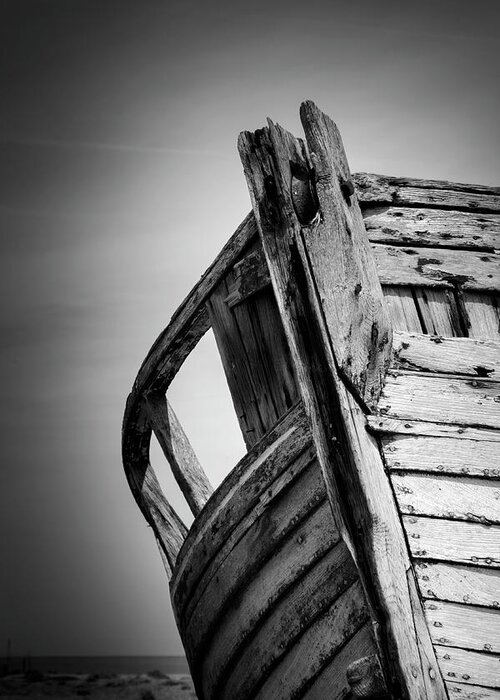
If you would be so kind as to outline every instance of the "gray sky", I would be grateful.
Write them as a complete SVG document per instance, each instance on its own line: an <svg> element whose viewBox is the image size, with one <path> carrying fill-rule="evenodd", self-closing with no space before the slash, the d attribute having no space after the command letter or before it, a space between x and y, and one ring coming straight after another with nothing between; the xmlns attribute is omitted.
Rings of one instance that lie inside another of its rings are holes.
<svg viewBox="0 0 500 700"><path fill-rule="evenodd" d="M236 149L238 132L263 126L268 115L299 135L298 105L311 98L339 124L352 170L498 185L500 181L499 134L499 5L495 0L403 2L194 2L171 0L0 0L0 69L1 375L0 554L0 651L9 636L18 654L174 654L182 652L170 609L167 582L155 544L129 492L121 466L120 429L124 401L144 355L173 312L251 207ZM213 483L217 485L244 452L213 341L208 337L185 365L168 395ZM182 516L187 515L157 450L155 454L165 487Z"/></svg>

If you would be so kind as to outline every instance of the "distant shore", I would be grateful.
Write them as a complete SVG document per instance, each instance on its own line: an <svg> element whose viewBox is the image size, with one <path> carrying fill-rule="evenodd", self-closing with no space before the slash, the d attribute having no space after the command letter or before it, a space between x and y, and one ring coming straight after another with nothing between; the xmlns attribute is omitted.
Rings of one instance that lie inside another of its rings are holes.
<svg viewBox="0 0 500 700"><path fill-rule="evenodd" d="M122 700L196 700L196 696L190 676L186 674L166 674L157 670L148 673L132 674L88 674L46 673L39 671L30 671L23 673L12 673L0 677L0 698L11 700L21 700L25 698L60 700L79 700L83 697L93 700L114 700L118 697Z"/></svg>

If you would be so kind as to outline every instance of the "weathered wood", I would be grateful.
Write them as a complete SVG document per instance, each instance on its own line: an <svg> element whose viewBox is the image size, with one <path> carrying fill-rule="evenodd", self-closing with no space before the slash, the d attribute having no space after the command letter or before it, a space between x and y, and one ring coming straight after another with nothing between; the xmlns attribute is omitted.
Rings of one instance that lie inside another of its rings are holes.
<svg viewBox="0 0 500 700"><path fill-rule="evenodd" d="M415 472L433 472L438 474L465 475L487 479L498 479L500 475L500 433L496 433L497 441L473 439L465 439L461 436L457 437L423 437L419 435L393 435L382 438L382 444L386 466L390 471L397 470ZM474 431L477 438L479 431Z"/></svg>
<svg viewBox="0 0 500 700"><path fill-rule="evenodd" d="M500 212L500 188L481 185L456 183L443 181L403 178L364 173L356 173L353 178L356 188L357 196L363 204L371 206L384 203L405 206L421 206L477 212Z"/></svg>
<svg viewBox="0 0 500 700"><path fill-rule="evenodd" d="M230 307L237 305L257 293L271 284L268 270L264 255L260 245L250 252L240 261L233 268L234 278L230 286L228 295L225 300Z"/></svg>
<svg viewBox="0 0 500 700"><path fill-rule="evenodd" d="M392 329L385 306L381 286L357 201L345 192L351 181L351 175L339 132L333 121L319 111L313 103L306 102L301 105L301 118L307 142L315 167L316 190L321 214L314 226L303 228L302 235L310 266L337 365L362 400L370 406L376 403L390 358Z"/></svg>
<svg viewBox="0 0 500 700"><path fill-rule="evenodd" d="M255 695L255 700L269 700L269 698L278 698L282 699L303 696L311 682L311 677L318 675L335 654L366 622L368 615L361 586L358 582L352 586L334 602L332 606L310 627L304 633L289 655L285 657Z"/></svg>
<svg viewBox="0 0 500 700"><path fill-rule="evenodd" d="M234 271L229 271L210 297L208 306L213 329L240 425L247 447L251 447L270 429L296 400L298 395L294 374L273 293L270 287L261 294L238 305L227 305L228 292L234 285Z"/></svg>
<svg viewBox="0 0 500 700"><path fill-rule="evenodd" d="M421 287L416 287L412 291L421 322L423 331L428 334L444 336L450 337L467 335L465 323L462 320L461 315L455 297L455 291L447 289L436 289Z"/></svg>
<svg viewBox="0 0 500 700"><path fill-rule="evenodd" d="M168 326L157 338L140 369L134 385L134 394L140 394L146 390L165 390L187 356L211 325L204 305L212 291L224 275L234 264L248 245L258 234L253 214L249 214L240 225L231 238L174 314Z"/></svg>
<svg viewBox="0 0 500 700"><path fill-rule="evenodd" d="M500 608L500 571L472 566L466 566L455 564L436 562L416 562L415 571L422 596L426 598L435 598L452 602Z"/></svg>
<svg viewBox="0 0 500 700"><path fill-rule="evenodd" d="M426 559L446 561L489 567L500 567L500 527L493 525L486 525L468 522L403 515L402 518L412 556L418 559Z"/></svg>
<svg viewBox="0 0 500 700"><path fill-rule="evenodd" d="M379 404L379 412L383 415L399 418L495 428L500 428L500 383L492 380L460 378L454 375L447 376L441 375L435 376L423 373L403 372L389 373Z"/></svg>
<svg viewBox="0 0 500 700"><path fill-rule="evenodd" d="M367 416L367 422L369 430L374 433L408 435L406 436L419 435L431 437L442 437L469 440L497 442L500 441L500 432L494 429L470 427L459 424L437 423L428 421L414 420L404 420L391 417L379 416Z"/></svg>
<svg viewBox="0 0 500 700"><path fill-rule="evenodd" d="M433 642L447 646L459 647L466 646L470 649L475 649L488 652L496 653L500 652L500 610L472 606L440 601L424 601L424 607Z"/></svg>
<svg viewBox="0 0 500 700"><path fill-rule="evenodd" d="M403 245L473 249L492 251L500 248L500 215L479 215L468 212L412 208L396 206L383 206L365 209L363 214L366 230L370 241L395 245Z"/></svg>
<svg viewBox="0 0 500 700"><path fill-rule="evenodd" d="M248 636L242 649L237 650L235 659L231 653L223 659L219 668L213 666L223 678L224 682L217 685L214 692L214 697L239 698L251 697L255 689L289 651L300 637L308 626L329 607L339 594L353 584L358 577L353 561L344 543L341 542L332 549L303 577L299 580L273 608L268 616L259 626L258 635ZM223 643L225 637L222 627L217 633Z"/></svg>
<svg viewBox="0 0 500 700"><path fill-rule="evenodd" d="M500 379L500 341L485 339L459 338L445 338L438 336L428 336L420 334L394 333L394 355L393 366L397 368L429 372L471 375L475 377L488 377L492 379Z"/></svg>
<svg viewBox="0 0 500 700"><path fill-rule="evenodd" d="M247 354L247 344L242 337L239 325L232 311L225 302L228 292L227 280L222 280L218 286L212 293L207 306L212 326L236 413L247 449L257 443L266 432L266 424L270 427L273 423L272 409L267 393L260 391L259 380L255 375Z"/></svg>
<svg viewBox="0 0 500 700"><path fill-rule="evenodd" d="M393 327L394 331L404 331L422 333L422 326L413 295L412 290L407 287L389 286L384 286L383 289L385 301Z"/></svg>
<svg viewBox="0 0 500 700"><path fill-rule="evenodd" d="M442 646L436 646L436 653L440 667L444 676L448 680L455 680L461 683L468 684L495 687L500 688L500 656L490 653L486 653Z"/></svg>
<svg viewBox="0 0 500 700"><path fill-rule="evenodd" d="M303 480L271 509L267 509L228 554L217 570L217 575L209 580L181 633L186 650L193 656L197 668L207 653L207 647L217 631L226 610L244 597L247 605L260 608L261 613L267 609L280 590L293 584L298 575L323 555L339 540L339 535L324 501L317 506L317 496L325 493L320 480L320 474L316 472L318 478L307 485L303 503L300 499L300 487L305 486ZM239 629L238 618L232 622Z"/></svg>
<svg viewBox="0 0 500 700"><path fill-rule="evenodd" d="M458 284L462 289L493 292L500 291L500 254L440 248L399 247L380 244L373 244L373 250L380 282L384 285L400 285L423 286L433 288L450 288Z"/></svg>
<svg viewBox="0 0 500 700"><path fill-rule="evenodd" d="M470 324L469 331L469 336L475 338L490 338L500 340L500 303L498 297L494 295L489 295L470 292L464 293L464 303L468 316Z"/></svg>
<svg viewBox="0 0 500 700"><path fill-rule="evenodd" d="M156 393L147 395L146 406L149 421L177 482L192 512L196 516L201 510L213 491L212 487L195 454L193 449L165 395L161 393Z"/></svg>
<svg viewBox="0 0 500 700"><path fill-rule="evenodd" d="M170 577L180 549L187 533L187 529L164 495L149 461L149 448L151 432L143 402L138 403L132 398L128 398L124 421L127 428L122 431L122 451L127 479L132 493L144 517L153 530L168 576Z"/></svg>
<svg viewBox="0 0 500 700"><path fill-rule="evenodd" d="M290 162L305 164L304 146L274 124L254 134L241 134L239 146L273 286L297 373L303 399L329 492L329 500L343 536L354 555L374 611L381 611L379 632L384 668L392 692L399 697L416 699L446 697L436 665L436 690L431 696L426 692L406 578L407 558L406 547L392 495L384 473L377 446L364 429L364 417L338 376L335 361L329 349L335 346L331 336L336 334L336 329L326 325L323 301L316 296L316 272L308 254L315 244L314 235L317 225L325 236L332 205L332 188L339 211L331 215L331 227L350 225L351 217L349 209L350 200L345 182L342 195L336 169L344 166L332 164L332 152L339 149L340 139L333 124L309 102L301 111L310 151L315 152L315 161L318 197L322 214L322 224L316 220L305 230L295 216L290 191ZM322 284L327 288L353 282L349 261L344 261L339 269L338 263L333 267L347 276L347 281L321 271ZM326 261L315 255L315 265L321 267ZM383 532L369 524L384 522ZM331 248L327 260L331 261ZM380 377L381 368L376 361Z"/></svg>
<svg viewBox="0 0 500 700"><path fill-rule="evenodd" d="M395 472L390 476L400 510L404 514L426 515L458 520L464 520L486 524L500 524L500 481L496 481L456 476L451 477L433 474L408 474Z"/></svg>
<svg viewBox="0 0 500 700"><path fill-rule="evenodd" d="M360 629L319 673L303 696L305 700L325 700L325 698L342 698L349 697L349 685L347 679L347 670L352 662L364 656L373 655L375 648L369 625L365 625Z"/></svg>
<svg viewBox="0 0 500 700"><path fill-rule="evenodd" d="M365 656L350 664L347 669L346 675L353 697L369 698L374 699L387 697L387 693L381 670L380 663L376 654L369 656Z"/></svg>
<svg viewBox="0 0 500 700"><path fill-rule="evenodd" d="M446 685L450 700L500 700L500 690L483 687L484 686L467 685L463 683L451 682L447 680Z"/></svg>
<svg viewBox="0 0 500 700"><path fill-rule="evenodd" d="M214 262L174 315L170 323L156 340L138 372L132 391L127 400L122 427L122 456L125 472L132 492L146 520L152 527L167 565L167 572L169 576L186 532L186 528L172 509L159 488L154 487L154 499L143 489L149 481L144 477L152 471L149 462L149 447L151 435L151 428L146 418L143 402L143 392L156 390L164 392L186 358L210 326L205 304L207 297L222 275L234 262L257 233L254 217L249 215L240 226Z"/></svg>
<svg viewBox="0 0 500 700"><path fill-rule="evenodd" d="M171 596L177 615L182 619L187 605L194 593L200 595L203 589L200 579L210 565L213 572L234 545L262 513L270 500L293 480L314 458L314 451L311 447L311 436L302 407L297 405L248 453L244 456L215 492L207 505L193 523L178 559L171 585Z"/></svg>

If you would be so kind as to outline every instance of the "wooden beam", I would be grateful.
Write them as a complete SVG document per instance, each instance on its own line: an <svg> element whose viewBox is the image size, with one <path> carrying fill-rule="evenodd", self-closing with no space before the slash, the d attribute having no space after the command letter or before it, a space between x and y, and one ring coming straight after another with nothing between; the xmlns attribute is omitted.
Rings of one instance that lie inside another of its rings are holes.
<svg viewBox="0 0 500 700"><path fill-rule="evenodd" d="M378 640L385 680L393 697L409 700L435 700L447 697L435 660L429 666L417 637L428 633L418 624L412 605L419 604L411 595L407 578L409 563L406 545L391 490L375 440L365 430L365 417L343 381L366 406L377 401L389 357L391 335L380 288L358 207L349 185L350 175L338 132L334 124L310 102L301 107L301 114L316 172L314 180L320 211L310 222L299 221L290 186L294 170L309 170L304 144L273 123L254 134L246 132L240 135L239 147L273 287L293 359L335 520L355 559L378 631Z"/></svg>
<svg viewBox="0 0 500 700"><path fill-rule="evenodd" d="M500 188L481 185L454 183L453 182L394 177L364 173L355 173L354 180L358 196L361 201L366 204L380 204L384 203L405 206L425 206L440 209L448 209L477 212L490 212L495 213L500 211Z"/></svg>
<svg viewBox="0 0 500 700"><path fill-rule="evenodd" d="M458 285L465 290L494 292L500 290L500 255L496 253L488 253L465 250L390 246L382 244L374 244L373 249L380 282L385 285L397 285L422 286L434 288L451 288Z"/></svg>
<svg viewBox="0 0 500 700"><path fill-rule="evenodd" d="M474 376L475 378L486 377L493 379L500 379L500 342L495 340L466 338L448 338L418 334L394 333L394 356L393 367L418 371Z"/></svg>
<svg viewBox="0 0 500 700"><path fill-rule="evenodd" d="M479 215L471 212L447 211L425 208L414 208L395 206L381 206L363 210L364 221L368 236L371 242L384 243L394 245L458 248L474 250L493 251L500 248L500 218L499 214Z"/></svg>
<svg viewBox="0 0 500 700"><path fill-rule="evenodd" d="M157 392L146 395L146 408L151 426L168 462L174 476L194 516L197 516L212 493L213 489L197 458L191 445L171 406L162 392Z"/></svg>

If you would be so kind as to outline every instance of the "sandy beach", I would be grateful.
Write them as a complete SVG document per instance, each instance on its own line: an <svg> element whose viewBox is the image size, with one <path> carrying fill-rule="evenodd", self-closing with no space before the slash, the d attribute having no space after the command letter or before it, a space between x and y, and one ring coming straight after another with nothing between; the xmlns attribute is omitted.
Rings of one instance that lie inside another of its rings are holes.
<svg viewBox="0 0 500 700"><path fill-rule="evenodd" d="M12 674L0 678L0 698L11 700L19 700L26 698L41 700L48 698L55 700L78 700L84 697L94 700L156 700L196 700L192 682L189 675L171 674L167 675L159 671L154 671L144 674L69 674L41 673L35 671L26 673Z"/></svg>

